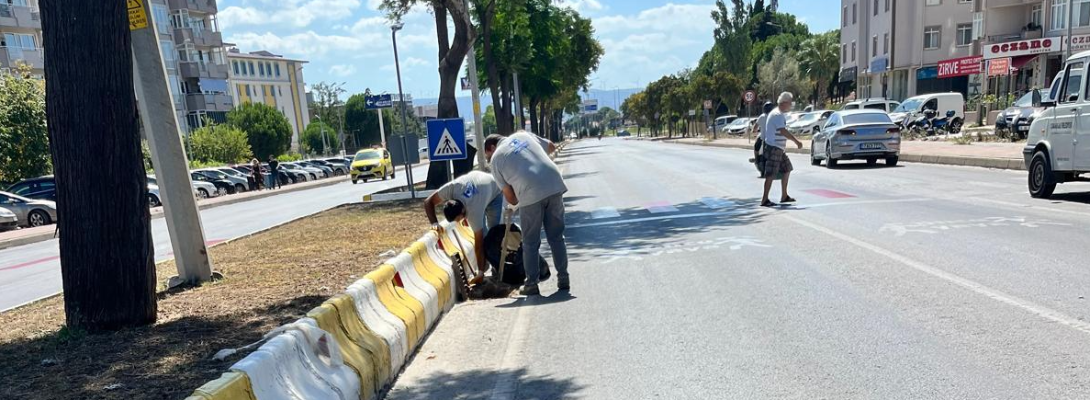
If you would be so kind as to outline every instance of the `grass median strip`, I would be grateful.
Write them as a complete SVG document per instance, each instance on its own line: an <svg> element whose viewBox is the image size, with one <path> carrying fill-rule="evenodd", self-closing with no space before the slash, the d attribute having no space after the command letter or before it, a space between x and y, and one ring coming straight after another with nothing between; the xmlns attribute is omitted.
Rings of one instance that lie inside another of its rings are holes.
<svg viewBox="0 0 1090 400"><path fill-rule="evenodd" d="M160 285L158 323L148 327L98 334L77 333L64 328L63 300L59 295L0 315L0 376L4 377L0 390L0 398L49 399L78 399L183 398L198 386L217 377L245 354L234 355L224 362L210 359L217 350L252 343L272 328L297 319L386 260L381 254L389 250L399 252L421 236L428 226L418 211L418 201L399 202L344 206L210 249L215 268L226 275L225 280L179 292L168 292ZM159 282L176 273L172 260L156 265Z"/></svg>

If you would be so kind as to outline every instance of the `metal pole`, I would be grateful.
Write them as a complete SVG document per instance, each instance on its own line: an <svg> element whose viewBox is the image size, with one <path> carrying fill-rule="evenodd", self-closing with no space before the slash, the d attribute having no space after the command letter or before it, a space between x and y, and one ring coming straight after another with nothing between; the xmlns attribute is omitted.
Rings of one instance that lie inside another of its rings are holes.
<svg viewBox="0 0 1090 400"><path fill-rule="evenodd" d="M1073 13L1074 5L1071 0L1062 0L1066 1L1068 9L1067 34L1066 41L1061 41L1062 44L1066 45L1066 56L1064 61L1066 62L1066 58L1071 58L1072 46L1070 42L1072 37L1073 24L1072 26L1073 18Z"/></svg>
<svg viewBox="0 0 1090 400"><path fill-rule="evenodd" d="M386 142L386 138L384 128L383 115L381 107L380 109L376 109L378 116L380 131L380 136L381 140L380 145L383 149L387 147Z"/></svg>
<svg viewBox="0 0 1090 400"><path fill-rule="evenodd" d="M518 75L515 71L513 74L514 98L514 107L517 112L517 116L519 125L516 129L516 131L525 129L525 124L522 106L521 105L521 99Z"/></svg>
<svg viewBox="0 0 1090 400"><path fill-rule="evenodd" d="M408 154L408 145L406 141L408 135L407 128L406 108L400 72L398 51L396 40L396 33L402 26L399 24L392 27L392 38L395 61L395 67L398 85L399 99L401 105L402 137L401 135L403 159L405 160L405 173L411 197L415 199L416 193L413 183L411 163Z"/></svg>
<svg viewBox="0 0 1090 400"><path fill-rule="evenodd" d="M483 148L485 138L483 132L483 120L481 112L480 99L480 95L475 53L475 48L471 45L468 52L467 59L467 72L469 76L473 107L474 129L474 133L476 138L477 156L477 162L480 169L487 165Z"/></svg>
<svg viewBox="0 0 1090 400"><path fill-rule="evenodd" d="M187 160L174 110L155 23L150 23L145 27L132 30L131 35L133 64L135 85L142 128L147 139L164 208L164 212L178 273L168 281L168 286L173 287L183 283L195 284L212 279L212 263L207 251L203 229L192 187ZM146 21L152 21L151 7L144 7Z"/></svg>

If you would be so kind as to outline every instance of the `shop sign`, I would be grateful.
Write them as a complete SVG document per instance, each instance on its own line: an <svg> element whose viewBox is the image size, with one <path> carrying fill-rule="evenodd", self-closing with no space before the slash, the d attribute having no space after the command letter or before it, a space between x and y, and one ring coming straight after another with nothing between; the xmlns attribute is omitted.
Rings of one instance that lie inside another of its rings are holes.
<svg viewBox="0 0 1090 400"><path fill-rule="evenodd" d="M1062 51L1063 46L1064 37L1057 38L1045 38L1021 40L995 44L983 45L984 58L989 59L1049 53Z"/></svg>
<svg viewBox="0 0 1090 400"><path fill-rule="evenodd" d="M1011 62L1011 58L998 58L996 59L988 60L988 76L1001 76L1010 74Z"/></svg>
<svg viewBox="0 0 1090 400"><path fill-rule="evenodd" d="M977 74L981 73L983 56L971 56L966 57L940 61L937 66L937 74L938 78L945 78Z"/></svg>

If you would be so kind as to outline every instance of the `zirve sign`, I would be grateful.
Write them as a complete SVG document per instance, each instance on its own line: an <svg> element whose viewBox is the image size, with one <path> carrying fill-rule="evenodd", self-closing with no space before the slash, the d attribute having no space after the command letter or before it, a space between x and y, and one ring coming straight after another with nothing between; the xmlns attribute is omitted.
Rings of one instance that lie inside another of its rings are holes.
<svg viewBox="0 0 1090 400"><path fill-rule="evenodd" d="M981 73L982 69L981 65L983 58L982 56L971 56L960 58L940 61L937 66L937 70L938 78L944 78L971 75Z"/></svg>
<svg viewBox="0 0 1090 400"><path fill-rule="evenodd" d="M130 26L130 30L136 30L148 27L147 14L144 9L143 0L127 0L128 17Z"/></svg>
<svg viewBox="0 0 1090 400"><path fill-rule="evenodd" d="M427 121L427 129L429 148L429 159L432 161L441 161L465 159L467 155L464 119L459 118L454 118L450 119L437 119Z"/></svg>

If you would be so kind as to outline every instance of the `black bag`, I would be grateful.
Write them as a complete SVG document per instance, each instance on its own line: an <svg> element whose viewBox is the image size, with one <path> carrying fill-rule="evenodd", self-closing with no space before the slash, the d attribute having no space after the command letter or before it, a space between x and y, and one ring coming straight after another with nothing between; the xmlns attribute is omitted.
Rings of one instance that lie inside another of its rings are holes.
<svg viewBox="0 0 1090 400"><path fill-rule="evenodd" d="M498 276L499 272L499 262L506 226L501 224L489 229L485 237L485 258L493 269L493 276ZM523 262L523 252L521 244L521 240L516 240L519 244L517 250L513 251L508 250L504 271L503 282L515 286L521 285L525 282L526 274ZM511 224L511 235L515 236L515 239L521 239L521 229L515 224ZM549 267L547 261L539 255L540 265L540 270L543 274Z"/></svg>

